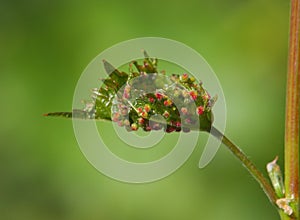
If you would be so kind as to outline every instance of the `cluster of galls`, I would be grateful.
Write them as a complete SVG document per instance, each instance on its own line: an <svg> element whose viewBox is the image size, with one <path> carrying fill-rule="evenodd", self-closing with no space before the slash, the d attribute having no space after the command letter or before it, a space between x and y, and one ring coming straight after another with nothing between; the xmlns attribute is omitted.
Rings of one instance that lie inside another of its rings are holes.
<svg viewBox="0 0 300 220"><path fill-rule="evenodd" d="M187 132L191 130L204 130L209 131L212 123L212 115L211 108L214 102L210 97L207 91L203 88L202 83L197 83L194 77L190 77L186 73L179 75L166 76L164 72L158 74L152 62L151 64L152 59L144 59L144 65L138 65L137 62L133 62L138 71L134 72L131 67L129 76L125 86L118 91L112 105L112 121L116 122L119 126L123 126L129 131L135 131L141 128L145 131L158 130L164 129L165 132L182 131ZM156 72L152 72L154 69Z"/></svg>
<svg viewBox="0 0 300 220"><path fill-rule="evenodd" d="M197 83L194 77L190 77L185 73L181 75L175 75L167 76L164 71L159 72L157 69L157 59L149 58L148 54L144 51L145 58L141 66L136 60L130 64L129 73L122 72L116 69L104 59L104 67L109 76L103 80L103 86L93 90L92 101L86 103L84 109L75 109L71 112L57 112L45 114L47 116L58 116L72 118L103 120L111 120L126 128L129 131L134 131L140 128L147 131L164 129L166 132L181 131L187 132L191 130L195 130L210 131L213 119L211 108L216 99L211 99L207 91L203 88L202 83Z"/></svg>

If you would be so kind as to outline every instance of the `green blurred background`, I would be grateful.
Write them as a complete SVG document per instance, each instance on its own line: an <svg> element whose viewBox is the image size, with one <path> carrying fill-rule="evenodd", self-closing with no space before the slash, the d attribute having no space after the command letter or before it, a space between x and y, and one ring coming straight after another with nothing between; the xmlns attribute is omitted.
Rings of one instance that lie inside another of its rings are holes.
<svg viewBox="0 0 300 220"><path fill-rule="evenodd" d="M133 38L151 36L170 38L184 43L193 48L203 55L215 71L223 87L227 103L228 114L226 134L243 149L264 172L266 163L278 155L282 166L283 153L284 113L288 34L289 0L237 0L135 1L100 1L0 0L0 96L1 100L0 153L0 219L53 219L62 220L85 219L128 219L132 220L145 219L209 219L213 220L236 219L252 220L279 219L275 208L271 205L259 186L226 148L221 147L213 161L203 169L198 168L198 162L203 149L197 148L185 165L172 175L156 183L136 185L123 183L107 178L91 166L80 151L73 133L72 122L68 120L41 117L48 111L66 111L71 109L74 87L83 70L92 59L103 50L119 42Z"/></svg>

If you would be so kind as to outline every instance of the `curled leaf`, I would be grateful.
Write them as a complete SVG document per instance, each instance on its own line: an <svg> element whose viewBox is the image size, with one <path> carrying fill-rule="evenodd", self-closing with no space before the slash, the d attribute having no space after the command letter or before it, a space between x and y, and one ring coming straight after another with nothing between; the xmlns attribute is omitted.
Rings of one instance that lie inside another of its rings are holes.
<svg viewBox="0 0 300 220"><path fill-rule="evenodd" d="M163 129L167 132L180 131L186 132L192 130L210 131L213 119L213 115L211 109L216 100L216 97L212 98L204 88L202 82L197 83L194 77L190 77L187 73L180 74L174 74L167 76L163 71L159 72L157 68L157 59L151 57L143 50L145 57L141 65L138 61L132 61L129 66L129 73L122 72L118 70L105 60L103 60L104 67L108 75L103 81L103 85L98 89L92 90L92 101L85 104L85 108L71 112L58 112L45 114L45 116L52 116L79 119L109 120L118 123L118 125L123 126L129 131L141 128L146 131Z"/></svg>

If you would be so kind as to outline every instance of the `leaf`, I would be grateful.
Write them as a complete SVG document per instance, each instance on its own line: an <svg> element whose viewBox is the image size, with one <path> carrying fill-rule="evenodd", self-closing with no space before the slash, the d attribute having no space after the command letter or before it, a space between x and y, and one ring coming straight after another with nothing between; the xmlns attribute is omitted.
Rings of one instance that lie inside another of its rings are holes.
<svg viewBox="0 0 300 220"><path fill-rule="evenodd" d="M141 65L136 61L130 62L129 74L118 70L105 60L103 60L104 68L109 76L103 80L103 85L98 89L93 89L93 101L85 103L85 108L81 110L76 109L71 112L57 112L45 114L45 116L49 116L80 119L90 119L112 121L117 122L119 126L123 126L128 130L136 130L140 127L146 131L163 129L167 132L177 131L202 130L209 131L212 123L212 115L211 108L216 99L210 99L209 93L203 87L202 83L197 83L193 77L189 77L186 73L181 75L174 74L168 78L163 74L158 73L157 66L157 59L150 57L145 50L143 52L145 57ZM147 81L138 76L152 76ZM183 103L183 107L178 108L174 103ZM156 91L156 94L148 94L144 91Z"/></svg>

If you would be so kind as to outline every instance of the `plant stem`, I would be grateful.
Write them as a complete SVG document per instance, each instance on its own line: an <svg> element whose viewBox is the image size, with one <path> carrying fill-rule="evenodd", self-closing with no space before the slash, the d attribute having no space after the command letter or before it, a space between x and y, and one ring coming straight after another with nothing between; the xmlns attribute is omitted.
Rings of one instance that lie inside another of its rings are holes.
<svg viewBox="0 0 300 220"><path fill-rule="evenodd" d="M300 85L299 62L299 27L300 5L300 0L291 0L290 28L289 41L289 56L288 61L287 84L286 102L285 135L285 184L286 198L294 198L290 205L293 209L295 218L290 218L288 217L283 219L298 219L299 215L299 193L298 189L299 169L299 99Z"/></svg>
<svg viewBox="0 0 300 220"><path fill-rule="evenodd" d="M273 189L273 188L269 182L253 163L241 150L239 147L238 147L217 129L214 127L212 127L210 133L215 137L222 141L223 144L237 157L252 175L257 181L260 185L265 193L268 197L272 204L276 204L277 197Z"/></svg>

